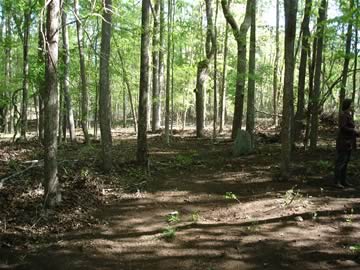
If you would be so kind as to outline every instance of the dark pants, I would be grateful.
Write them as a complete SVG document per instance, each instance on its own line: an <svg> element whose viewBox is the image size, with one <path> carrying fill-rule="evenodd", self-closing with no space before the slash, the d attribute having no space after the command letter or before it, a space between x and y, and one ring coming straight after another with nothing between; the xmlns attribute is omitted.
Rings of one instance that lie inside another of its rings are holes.
<svg viewBox="0 0 360 270"><path fill-rule="evenodd" d="M347 150L349 151L337 151L337 153L335 165L335 183L338 184L342 184L346 183L347 166L351 156L351 150Z"/></svg>

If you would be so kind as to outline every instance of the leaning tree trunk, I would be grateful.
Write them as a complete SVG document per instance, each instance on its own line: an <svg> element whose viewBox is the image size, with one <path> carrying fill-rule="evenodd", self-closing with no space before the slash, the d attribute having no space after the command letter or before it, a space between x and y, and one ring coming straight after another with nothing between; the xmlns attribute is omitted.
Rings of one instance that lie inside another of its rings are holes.
<svg viewBox="0 0 360 270"><path fill-rule="evenodd" d="M273 75L273 122L274 126L278 126L278 112L277 114L278 108L277 109L278 102L278 81L279 71L278 73L279 67L280 50L279 39L279 28L280 14L279 16L280 10L280 5L279 1L281 0L276 0L276 23L275 44L276 48L275 53L275 57Z"/></svg>
<svg viewBox="0 0 360 270"><path fill-rule="evenodd" d="M251 138L251 147L253 148L255 143L254 142L255 117L255 83L256 65L255 61L256 53L256 0L253 0L251 12L251 25L250 42L249 65L248 91L247 104L246 131L250 134Z"/></svg>
<svg viewBox="0 0 360 270"><path fill-rule="evenodd" d="M216 41L214 34L214 29L212 17L213 16L212 7L212 0L205 0L206 7L207 29L206 42L205 46L206 50L206 58L198 63L197 69L196 92L196 129L197 137L204 137L205 113L205 92L206 90L205 85L208 75L209 66L211 59L214 55L214 50Z"/></svg>
<svg viewBox="0 0 360 270"><path fill-rule="evenodd" d="M6 28L5 33L5 38L6 42L5 51L5 86L9 85L11 77L11 60L12 62L11 55L11 47L10 43L11 37L11 27L10 16L6 14L5 25ZM13 130L13 126L10 120L12 118L8 119L8 115L11 115L11 111L12 106L10 100L10 93L5 92L6 97L8 101L5 111L4 119L5 123L4 132L7 133L11 133Z"/></svg>
<svg viewBox="0 0 360 270"><path fill-rule="evenodd" d="M26 139L27 125L27 112L28 108L29 90L29 38L30 30L31 12L30 8L31 0L28 0L28 6L24 12L24 21L23 44L23 83L22 96L21 119L21 133L20 131L21 138Z"/></svg>
<svg viewBox="0 0 360 270"><path fill-rule="evenodd" d="M67 14L65 10L63 10L62 15L62 29L63 47L64 53L63 51L64 73L63 83L64 97L64 102L66 110L66 124L69 128L70 141L75 143L76 139L75 128L73 112L70 91L69 92L70 76L70 58L69 39L67 27Z"/></svg>
<svg viewBox="0 0 360 270"><path fill-rule="evenodd" d="M306 0L305 5L305 9L303 21L301 26L302 30L301 29L302 35L302 45L300 61L298 81L298 92L297 107L297 111L295 117L295 124L294 139L299 140L303 126L305 115L305 84L307 64L308 55L310 51L310 47L309 43L310 33L309 25L310 21L310 14L312 6L312 0Z"/></svg>
<svg viewBox="0 0 360 270"><path fill-rule="evenodd" d="M81 124L84 135L85 143L90 143L90 139L88 129L88 96L87 81L86 74L85 61L83 47L84 43L83 36L83 31L79 15L79 0L74 0L74 12L76 19L77 37L79 56L80 66L81 88Z"/></svg>
<svg viewBox="0 0 360 270"><path fill-rule="evenodd" d="M251 0L247 0L245 17L240 27L239 27L234 18L230 12L229 7L226 0L221 0L221 2L225 18L232 28L237 44L237 77L236 82L235 103L233 123L232 130L231 138L235 139L238 129L241 129L242 124L243 112L245 89L245 85L247 64L246 55L247 51L246 47L247 33L249 28L251 24L251 8L252 2Z"/></svg>
<svg viewBox="0 0 360 270"><path fill-rule="evenodd" d="M139 101L138 133L137 142L137 160L141 165L146 165L148 161L147 132L148 104L149 75L149 60L150 22L149 18L150 8L150 0L142 0L142 17L141 48L140 71Z"/></svg>
<svg viewBox="0 0 360 270"><path fill-rule="evenodd" d="M59 0L51 0L47 6L46 35L46 45L45 80L46 85L45 94L45 125L44 132L45 154L44 162L45 180L45 207L52 207L60 203L61 199L60 192L60 187L57 175L58 170L57 165L57 141L58 119L59 110L58 105L57 69L58 55L59 27L60 9Z"/></svg>
<svg viewBox="0 0 360 270"><path fill-rule="evenodd" d="M283 105L281 137L281 174L283 179L286 180L289 178L290 171L291 149L291 133L292 125L291 127L293 112L293 94L294 72L295 59L294 56L294 47L296 31L296 19L298 0L284 0L285 18L285 73L284 84Z"/></svg>
<svg viewBox="0 0 360 270"><path fill-rule="evenodd" d="M340 103L339 110L339 114L341 111L341 105L346 95L347 78L348 76L349 64L351 57L350 52L351 48L352 32L352 28L353 22L352 24L352 19L351 17L348 23L346 38L345 51L344 63L343 66L342 75L342 79L340 91L339 96L339 105ZM354 2L354 0L350 0L350 12L353 12Z"/></svg>
<svg viewBox="0 0 360 270"><path fill-rule="evenodd" d="M313 99L312 108L311 124L310 133L310 149L314 150L317 146L318 129L319 115L320 105L321 69L323 56L323 48L325 28L326 17L327 9L327 0L322 0L319 9L319 15L317 23L317 34L316 57L314 79Z"/></svg>
<svg viewBox="0 0 360 270"><path fill-rule="evenodd" d="M155 4L154 13L153 37L153 47L152 51L153 57L152 64L153 68L152 77L152 131L154 132L160 129L160 99L159 76L159 26L160 26L159 22L159 18L160 0L156 0Z"/></svg>
<svg viewBox="0 0 360 270"><path fill-rule="evenodd" d="M44 113L45 85L45 76L39 76L38 81L38 85L37 83L38 89L39 117L39 123L38 128L39 140L44 146L44 122L45 117ZM44 46L44 42L43 35L46 30L42 22L39 22L38 31L38 55L37 64L40 65L44 65L45 61L45 52L46 50Z"/></svg>
<svg viewBox="0 0 360 270"><path fill-rule="evenodd" d="M99 110L100 130L101 134L102 156L102 167L105 172L109 172L112 168L112 147L111 124L111 97L109 77L109 67L111 36L112 5L112 0L104 0L104 7L102 24L101 35L100 62L99 87Z"/></svg>

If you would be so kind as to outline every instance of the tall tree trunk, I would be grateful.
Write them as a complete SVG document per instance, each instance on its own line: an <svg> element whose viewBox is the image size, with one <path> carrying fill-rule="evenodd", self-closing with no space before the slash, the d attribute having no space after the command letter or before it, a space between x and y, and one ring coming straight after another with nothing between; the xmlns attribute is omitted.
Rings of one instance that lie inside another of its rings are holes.
<svg viewBox="0 0 360 270"><path fill-rule="evenodd" d="M165 109L165 139L167 144L171 143L170 142L170 98L171 76L171 51L172 45L171 41L172 23L172 16L173 10L172 12L173 7L172 0L168 0L168 23L167 44L167 62L166 67L167 69L166 74L166 78Z"/></svg>
<svg viewBox="0 0 360 270"><path fill-rule="evenodd" d="M277 98L278 94L278 81L279 71L278 73L279 65L280 52L279 35L279 31L280 11L280 5L279 0L276 0L276 25L275 44L276 48L273 75L273 122L274 126L278 126L278 112L277 114L278 108L277 110L278 100Z"/></svg>
<svg viewBox="0 0 360 270"><path fill-rule="evenodd" d="M127 113L126 96L126 91L125 87L126 87L125 83L123 83L123 115L122 113L123 119L123 128L126 128L127 126Z"/></svg>
<svg viewBox="0 0 360 270"><path fill-rule="evenodd" d="M45 103L44 105L45 99L45 76L40 76L38 79L38 87L39 95L38 93L39 113L39 130L38 132L39 136L39 140L44 146L44 128L45 124L44 122L45 120L44 109ZM46 30L45 25L41 22L39 22L38 31L38 60L37 58L38 65L42 65L46 62L45 53L46 49L45 48L44 40L44 36L46 36Z"/></svg>
<svg viewBox="0 0 360 270"><path fill-rule="evenodd" d="M130 84L127 74L124 61L121 53L119 49L118 50L118 55L120 60L121 68L122 66L122 71L123 79L127 88L128 92L129 99L130 103L131 110L134 121L134 123L133 124L135 133L137 133L137 118L134 104L131 91Z"/></svg>
<svg viewBox="0 0 360 270"><path fill-rule="evenodd" d="M254 148L255 140L254 141L255 118L255 85L256 65L255 61L256 53L256 0L253 0L251 11L251 25L250 42L249 65L248 91L247 104L247 112L246 127L246 131L250 134L251 138L251 147Z"/></svg>
<svg viewBox="0 0 360 270"><path fill-rule="evenodd" d="M100 63L99 86L99 113L100 127L101 137L103 169L105 172L109 172L112 168L112 147L111 124L111 96L109 76L109 65L111 42L111 31L112 9L112 0L105 0L104 5L101 35Z"/></svg>
<svg viewBox="0 0 360 270"><path fill-rule="evenodd" d="M23 44L23 88L22 95L21 118L21 137L26 140L27 124L27 112L28 108L29 88L29 36L30 32L31 10L31 1L33 0L28 0L27 4L29 6L25 8L24 15L24 21Z"/></svg>
<svg viewBox="0 0 360 270"><path fill-rule="evenodd" d="M160 99L159 76L159 37L160 25L159 20L160 0L155 0L154 16L153 35L153 42L152 56L153 60L152 61L153 68L152 77L152 131L154 132L160 129Z"/></svg>
<svg viewBox="0 0 360 270"><path fill-rule="evenodd" d="M94 112L94 138L97 139L98 137L98 118L99 112L98 114L99 95L99 85L100 84L96 83L95 89L95 93ZM94 45L95 53L96 51L94 58L95 66L97 69L98 65L98 53L97 55L98 47L98 35L96 35ZM96 22L96 31L99 32L99 20L97 17ZM96 75L95 81L98 81L98 79Z"/></svg>
<svg viewBox="0 0 360 270"><path fill-rule="evenodd" d="M175 12L176 6L176 0L173 0L173 7L171 19L172 28L171 39L172 49L171 58L171 107L170 130L171 132L169 133L173 134L174 113L174 71L175 55L175 51L174 32Z"/></svg>
<svg viewBox="0 0 360 270"><path fill-rule="evenodd" d="M5 23L5 39L6 43L5 50L5 85L7 90L9 83L10 85L11 75L11 60L12 62L11 55L11 28L10 16L6 14ZM7 105L5 109L4 116L4 132L7 133L11 133L13 130L13 126L11 122L11 109L12 107L10 99L10 94L6 93L5 92L5 96L7 100ZM9 118L8 120L8 115L10 115L10 119Z"/></svg>
<svg viewBox="0 0 360 270"><path fill-rule="evenodd" d="M222 5L225 18L232 28L234 36L236 40L237 44L237 77L236 81L235 104L233 122L231 138L235 139L238 129L241 129L242 123L243 114L244 98L245 91L246 69L247 60L246 56L247 52L246 46L247 34L249 28L251 24L251 8L252 2L251 0L247 0L245 16L243 21L240 27L239 27L231 13L227 4L227 0L221 0Z"/></svg>
<svg viewBox="0 0 360 270"><path fill-rule="evenodd" d="M291 136L293 109L293 94L294 72L295 61L294 54L294 47L296 31L296 20L298 1L296 0L284 0L285 18L285 73L284 84L283 105L281 137L281 157L282 155L281 170L282 178L286 181L289 177L290 172L291 150Z"/></svg>
<svg viewBox="0 0 360 270"><path fill-rule="evenodd" d="M214 97L213 102L214 100L213 107L214 105L213 125L213 139L215 140L217 136L217 131L218 111L218 86L217 79L218 81L217 58L218 47L217 44L217 23L219 4L219 0L216 0L216 10L215 14L214 31L214 42L215 40L214 47Z"/></svg>
<svg viewBox="0 0 360 270"><path fill-rule="evenodd" d="M317 37L315 36L312 46L312 57L310 51L309 54L309 67L308 65L309 71L309 93L308 106L306 116L306 128L305 133L304 144L305 150L308 146L308 145L310 134L311 124L312 114L313 108L312 110L314 99L314 90L313 92L314 86L314 75L316 60L316 56L317 48L316 50L317 44Z"/></svg>
<svg viewBox="0 0 360 270"><path fill-rule="evenodd" d="M149 75L149 59L150 23L149 17L150 5L150 0L142 0L142 17L141 48L140 71L139 101L139 117L138 126L137 149L137 160L141 165L146 165L148 161L147 132L147 125L148 111L147 109L148 103Z"/></svg>
<svg viewBox="0 0 360 270"><path fill-rule="evenodd" d="M69 93L70 75L69 71L70 67L70 58L69 39L67 27L67 14L64 9L62 12L62 28L63 50L64 73L63 83L64 99L64 103L66 110L66 123L69 128L70 141L75 143L76 139L75 128L73 112L70 91Z"/></svg>
<svg viewBox="0 0 360 270"><path fill-rule="evenodd" d="M306 0L305 5L305 9L303 21L301 26L302 38L302 46L301 51L299 71L298 82L298 92L297 105L297 109L295 117L295 124L294 139L299 140L303 126L303 122L305 117L305 84L308 54L310 51L310 47L309 43L310 33L309 25L312 6L312 0Z"/></svg>
<svg viewBox="0 0 360 270"><path fill-rule="evenodd" d="M84 135L85 142L86 144L90 143L90 139L88 131L88 94L87 83L85 63L84 53L83 49L84 45L83 35L83 31L79 15L79 0L74 0L74 12L76 19L77 37L79 56L80 64L81 86L81 124Z"/></svg>
<svg viewBox="0 0 360 270"><path fill-rule="evenodd" d="M207 29L205 48L206 54L206 58L198 63L197 69L196 92L196 129L197 137L204 137L205 113L205 95L206 89L205 84L208 76L208 72L209 66L211 59L214 55L215 49L214 51L216 41L214 34L214 27L212 17L213 17L212 6L212 0L205 0L206 7Z"/></svg>
<svg viewBox="0 0 360 270"><path fill-rule="evenodd" d="M323 48L325 28L326 17L327 9L327 0L322 0L321 5L319 9L319 15L317 23L317 33L316 60L314 78L313 100L312 109L312 113L310 135L310 149L314 150L317 146L318 129L319 115L320 104L321 74L321 70L323 55Z"/></svg>
<svg viewBox="0 0 360 270"><path fill-rule="evenodd" d="M60 10L59 0L52 0L47 4L46 37L46 56L45 77L46 87L44 104L45 102L45 126L44 130L45 156L44 160L45 182L45 207L52 207L60 203L61 199L60 192L60 187L57 175L58 170L57 165L57 141L58 119L59 110L58 103L57 71L58 55L59 26Z"/></svg>
<svg viewBox="0 0 360 270"><path fill-rule="evenodd" d="M340 103L339 110L339 114L341 111L341 105L346 95L347 78L348 76L349 64L351 56L350 53L351 47L352 31L352 27L353 23L351 18L348 23L346 36L345 53L343 68L342 73L342 79L339 96L339 105ZM350 0L350 12L353 12L354 4L354 0Z"/></svg>
<svg viewBox="0 0 360 270"><path fill-rule="evenodd" d="M230 24L226 23L225 35L224 44L223 62L222 77L221 83L220 100L219 114L220 118L219 123L219 130L220 134L223 131L225 123L225 114L226 108L225 110L226 104L226 90L227 70L227 65L228 45L228 39L229 25ZM229 0L228 5L230 2Z"/></svg>
<svg viewBox="0 0 360 270"><path fill-rule="evenodd" d="M357 75L358 57L358 27L355 23L354 28L355 33L354 48L354 65L353 80L353 84L352 103L355 104L355 97L357 88ZM356 10L360 9L359 8L359 0L356 0ZM357 22L359 19L358 13L356 13L355 16L355 21Z"/></svg>
<svg viewBox="0 0 360 270"><path fill-rule="evenodd" d="M159 101L160 121L160 126L161 124L161 98L164 92L165 81L164 72L164 62L165 56L164 58L165 47L164 49L165 43L165 23L164 0L159 0L160 2L160 26L159 49L159 65L158 72L159 72L158 76L159 82L158 81L159 95Z"/></svg>

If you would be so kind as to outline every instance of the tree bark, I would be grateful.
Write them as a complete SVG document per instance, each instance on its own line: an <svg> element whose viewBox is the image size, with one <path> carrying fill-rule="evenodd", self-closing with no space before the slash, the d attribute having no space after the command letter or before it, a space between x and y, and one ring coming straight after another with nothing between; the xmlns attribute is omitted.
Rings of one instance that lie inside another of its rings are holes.
<svg viewBox="0 0 360 270"><path fill-rule="evenodd" d="M218 77L218 73L217 66L218 66L217 61L217 54L218 50L217 41L217 23L219 4L219 0L216 0L216 10L215 14L214 31L214 42L215 40L214 47L214 100L213 107L214 105L213 125L213 139L215 140L217 136L217 131L218 111L218 85L217 81Z"/></svg>
<svg viewBox="0 0 360 270"><path fill-rule="evenodd" d="M100 126L101 138L103 170L107 173L111 171L112 167L112 147L111 124L111 96L109 76L109 64L111 44L111 31L112 9L112 0L104 0L103 15L101 34L100 64L99 85L99 114Z"/></svg>
<svg viewBox="0 0 360 270"><path fill-rule="evenodd" d="M30 32L31 12L31 5L32 0L28 0L27 5L29 5L25 8L24 15L24 21L23 44L23 87L22 96L21 119L21 138L26 139L27 125L27 112L28 108L29 90L29 36Z"/></svg>
<svg viewBox="0 0 360 270"><path fill-rule="evenodd" d="M166 66L167 70L166 75L165 106L165 139L167 144L171 143L170 142L170 98L171 76L171 51L172 45L171 41L172 23L172 16L173 10L172 12L173 7L172 0L168 0L168 23L167 44L167 62Z"/></svg>
<svg viewBox="0 0 360 270"><path fill-rule="evenodd" d="M351 48L352 32L352 25L353 27L352 19L350 19L347 26L346 41L345 48L344 65L343 63L342 78L343 78L341 84L339 96L339 115L341 112L341 105L346 96L347 76L349 68L349 64L351 56L350 53ZM350 10L351 14L353 12L354 4L354 0L350 0Z"/></svg>
<svg viewBox="0 0 360 270"><path fill-rule="evenodd" d="M209 66L211 60L214 55L215 50L215 45L216 41L214 35L214 29L212 17L213 17L212 4L212 0L205 0L206 7L207 29L206 40L205 44L206 58L198 63L197 69L196 92L196 132L198 138L204 137L205 115L205 95L206 89L205 84L208 76L208 72Z"/></svg>
<svg viewBox="0 0 360 270"><path fill-rule="evenodd" d="M83 32L81 23L79 15L79 0L74 0L74 12L76 19L77 37L79 56L80 65L81 87L81 124L84 135L85 142L86 144L90 143L90 139L88 131L88 96L87 81L86 74L85 61L83 49L84 42L83 37Z"/></svg>
<svg viewBox="0 0 360 270"><path fill-rule="evenodd" d="M296 0L284 0L285 18L285 74L284 83L283 106L283 110L281 128L281 155L282 159L281 166L281 174L283 179L286 180L289 178L290 172L291 150L291 136L293 109L293 94L294 72L295 59L294 56L294 47L296 31L296 20L298 1Z"/></svg>
<svg viewBox="0 0 360 270"><path fill-rule="evenodd" d="M141 27L142 25L141 40L141 48L140 71L139 101L139 117L138 126L137 149L137 160L140 164L145 165L147 164L148 160L147 133L148 103L149 77L149 59L150 23L149 17L150 5L150 0L142 0L142 20Z"/></svg>
<svg viewBox="0 0 360 270"><path fill-rule="evenodd" d="M302 38L302 46L301 51L299 71L298 82L298 90L297 109L295 117L295 126L294 137L295 141L300 140L301 132L303 127L303 123L305 116L305 84L307 65L308 54L310 53L310 42L309 44L310 32L309 25L310 21L310 17L312 6L312 0L306 0L305 5L305 9L303 21L301 26Z"/></svg>
<svg viewBox="0 0 360 270"><path fill-rule="evenodd" d="M237 43L237 77L236 82L235 103L233 123L232 130L231 138L235 139L238 129L241 129L242 123L243 114L244 98L245 91L246 69L247 61L246 57L247 51L246 47L247 43L247 33L251 23L251 8L252 2L251 0L247 0L245 16L240 28L237 24L234 18L230 12L229 7L227 4L227 0L221 0L222 5L225 18L232 28L235 39Z"/></svg>
<svg viewBox="0 0 360 270"><path fill-rule="evenodd" d="M69 39L67 27L67 14L64 9L62 12L62 28L63 50L64 73L63 85L64 97L65 104L66 111L66 123L69 129L70 141L75 143L76 139L75 128L73 112L70 91L69 92L70 76L70 58Z"/></svg>
<svg viewBox="0 0 360 270"><path fill-rule="evenodd" d="M59 109L58 104L57 70L58 56L59 25L60 9L59 0L52 0L47 4L46 37L46 55L45 78L46 85L45 94L45 123L44 132L45 154L44 162L45 182L45 207L52 207L60 203L61 199L58 177L57 176L57 142L58 120Z"/></svg>
<svg viewBox="0 0 360 270"><path fill-rule="evenodd" d="M322 0L319 9L319 15L317 23L317 35L316 56L316 60L314 78L313 100L312 107L311 127L310 132L310 149L314 150L317 146L318 129L320 102L321 72L322 63L323 55L323 48L325 27L327 8L327 0Z"/></svg>
<svg viewBox="0 0 360 270"><path fill-rule="evenodd" d="M352 103L355 104L355 99L357 87L357 75L358 57L358 26L356 25L354 25L355 36L354 45L354 63L353 82L353 86L352 99ZM356 0L356 10L360 9L359 8L359 0ZM359 19L358 13L356 13L355 16L355 21L358 21Z"/></svg>
<svg viewBox="0 0 360 270"><path fill-rule="evenodd" d="M158 81L159 87L159 101L160 121L160 125L161 123L161 98L164 92L165 81L164 72L164 64L165 56L164 58L165 47L164 49L165 43L165 23L164 0L159 0L160 2L160 20L159 24L160 30L159 28L160 33L159 40L159 65L158 72L159 72L158 76L159 82Z"/></svg>
<svg viewBox="0 0 360 270"><path fill-rule="evenodd" d="M251 26L250 41L249 64L248 92L247 101L247 112L246 127L246 131L250 134L251 138L251 147L254 148L255 140L254 141L255 119L255 87L256 65L255 59L256 55L256 0L253 0L251 11Z"/></svg>
<svg viewBox="0 0 360 270"><path fill-rule="evenodd" d="M273 122L274 126L278 126L278 116L277 112L278 108L277 109L278 101L277 97L278 93L278 78L279 72L278 74L279 64L280 52L279 35L279 31L280 9L280 5L279 0L276 0L276 25L275 44L276 48L275 53L275 57L273 75Z"/></svg>
<svg viewBox="0 0 360 270"><path fill-rule="evenodd" d="M222 78L221 85L220 98L219 117L220 115L219 126L219 133L223 132L224 127L225 123L225 114L226 108L225 110L226 104L226 90L227 70L227 65L228 45L228 39L229 25L230 24L226 23L225 35L224 44L224 51L223 56L224 60L223 61ZM230 2L229 0L228 5Z"/></svg>
<svg viewBox="0 0 360 270"><path fill-rule="evenodd" d="M159 29L160 25L159 20L160 0L155 0L154 16L153 35L153 40L152 45L153 43L152 56L153 60L152 61L153 70L152 75L152 131L154 132L160 129L160 99L159 76Z"/></svg>

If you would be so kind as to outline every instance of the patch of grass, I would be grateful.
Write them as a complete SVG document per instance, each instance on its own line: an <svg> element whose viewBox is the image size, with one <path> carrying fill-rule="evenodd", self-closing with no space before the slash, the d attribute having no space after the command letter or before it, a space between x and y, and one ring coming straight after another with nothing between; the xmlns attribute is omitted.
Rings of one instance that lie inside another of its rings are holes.
<svg viewBox="0 0 360 270"><path fill-rule="evenodd" d="M225 197L225 199L232 200L236 200L239 204L240 202L236 195L232 192L226 192Z"/></svg>
<svg viewBox="0 0 360 270"><path fill-rule="evenodd" d="M180 222L180 216L178 211L175 211L167 215L166 219L167 223L172 223L172 224Z"/></svg>
<svg viewBox="0 0 360 270"><path fill-rule="evenodd" d="M193 155L186 155L180 154L176 156L175 161L176 165L180 167L187 167L191 165L192 165L194 160Z"/></svg>
<svg viewBox="0 0 360 270"><path fill-rule="evenodd" d="M176 228L171 227L167 227L162 233L162 238L166 240L167 241L171 241L175 239L176 235Z"/></svg>
<svg viewBox="0 0 360 270"><path fill-rule="evenodd" d="M199 213L196 211L197 212L193 212L191 216L191 219L193 223L197 223L200 217Z"/></svg>
<svg viewBox="0 0 360 270"><path fill-rule="evenodd" d="M355 252L360 252L360 244L355 244L353 245L352 245L348 248L351 250Z"/></svg>

